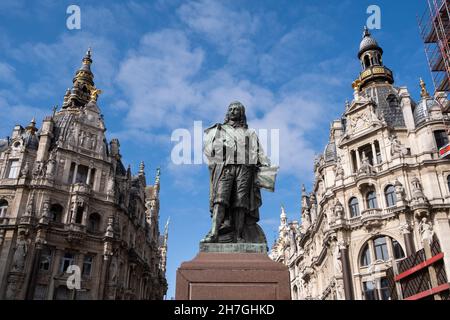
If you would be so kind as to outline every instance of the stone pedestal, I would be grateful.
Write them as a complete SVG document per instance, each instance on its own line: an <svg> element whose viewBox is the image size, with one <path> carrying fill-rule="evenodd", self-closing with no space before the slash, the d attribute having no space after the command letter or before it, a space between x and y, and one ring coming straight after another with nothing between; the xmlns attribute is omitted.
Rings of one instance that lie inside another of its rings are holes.
<svg viewBox="0 0 450 320"><path fill-rule="evenodd" d="M288 268L282 264L272 261L257 245L243 253L232 252L238 249L242 251L242 244L228 244L223 246L216 244L201 245L201 251L193 260L182 263L177 271L176 284L176 300L290 300L290 284ZM252 253L248 251L257 251Z"/></svg>

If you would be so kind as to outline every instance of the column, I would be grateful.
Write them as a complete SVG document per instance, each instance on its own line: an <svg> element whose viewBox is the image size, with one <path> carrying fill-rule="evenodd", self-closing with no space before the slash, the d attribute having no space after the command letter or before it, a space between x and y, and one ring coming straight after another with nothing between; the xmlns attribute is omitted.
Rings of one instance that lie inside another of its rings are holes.
<svg viewBox="0 0 450 320"><path fill-rule="evenodd" d="M53 300L55 288L55 283L54 279L55 277L59 272L60 263L64 252L62 249L58 248L55 252L52 263L50 280L48 288L47 300Z"/></svg>
<svg viewBox="0 0 450 320"><path fill-rule="evenodd" d="M448 218L446 212L437 212L434 220L435 226L435 231L440 243L441 250L444 254L444 265L448 280L450 277L450 226Z"/></svg>
<svg viewBox="0 0 450 320"><path fill-rule="evenodd" d="M71 210L71 213L70 222L74 224L76 220L76 217L78 209L78 205L76 201L77 200L74 200L75 204L74 202L73 209L69 209Z"/></svg>
<svg viewBox="0 0 450 320"><path fill-rule="evenodd" d="M88 173L86 181L86 185L90 185L91 176L92 168L90 167L89 166Z"/></svg>
<svg viewBox="0 0 450 320"><path fill-rule="evenodd" d="M373 159L373 165L376 165L377 163L376 153L375 142L371 143L371 144Z"/></svg>
<svg viewBox="0 0 450 320"><path fill-rule="evenodd" d="M0 299L5 299L4 294L6 293L7 283L7 278L9 263L8 257L10 257L10 253L14 246L15 245L14 230L6 230L4 237L3 244L0 248Z"/></svg>
<svg viewBox="0 0 450 320"><path fill-rule="evenodd" d="M405 245L406 252L406 256L410 256L414 254L416 252L413 241L409 226L406 224L405 224L401 226L401 232L403 235L403 237Z"/></svg>
<svg viewBox="0 0 450 320"><path fill-rule="evenodd" d="M111 259L109 259L109 257L105 255L106 256L101 256L101 273L99 277L98 292L98 299L102 300L103 299L108 299L109 297L105 295L108 293L108 285L109 267Z"/></svg>
<svg viewBox="0 0 450 320"><path fill-rule="evenodd" d="M359 151L357 148L355 151L356 154L357 166L356 170L357 169L356 171L358 171L360 167L361 163L360 158Z"/></svg>
<svg viewBox="0 0 450 320"><path fill-rule="evenodd" d="M347 246L342 241L339 246L342 261L343 273L344 287L345 299L348 300L354 300L354 296L353 289L352 279L350 263L349 259Z"/></svg>
<svg viewBox="0 0 450 320"><path fill-rule="evenodd" d="M438 280L435 267L433 265L429 265L427 268L428 270L430 281L431 288L435 288L438 287ZM431 259L433 255L432 256L431 245L431 240L429 239L423 239L423 244L425 255L425 259ZM433 295L435 301L436 300L441 300L441 297L439 293Z"/></svg>
<svg viewBox="0 0 450 320"><path fill-rule="evenodd" d="M74 174L73 177L72 183L73 185L76 181L77 174L78 168L78 164L75 164Z"/></svg>
<svg viewBox="0 0 450 320"><path fill-rule="evenodd" d="M42 247L39 243L35 246L35 250L31 269L31 272L27 286L26 291L25 299L30 300L32 300L34 296L35 287L38 274L41 255Z"/></svg>
<svg viewBox="0 0 450 320"><path fill-rule="evenodd" d="M87 219L88 207L86 204L83 208L83 213L82 220L81 224L85 226L87 225Z"/></svg>

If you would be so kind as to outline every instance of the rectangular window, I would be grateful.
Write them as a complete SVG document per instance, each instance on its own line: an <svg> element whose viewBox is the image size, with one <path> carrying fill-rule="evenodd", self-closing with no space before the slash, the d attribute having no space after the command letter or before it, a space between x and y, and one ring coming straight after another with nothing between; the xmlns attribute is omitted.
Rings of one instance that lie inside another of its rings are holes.
<svg viewBox="0 0 450 320"><path fill-rule="evenodd" d="M92 187L93 189L94 184L96 171L95 169L91 169L91 171L89 183L90 187Z"/></svg>
<svg viewBox="0 0 450 320"><path fill-rule="evenodd" d="M61 260L60 267L60 272L66 272L66 271L69 266L74 264L74 255L71 253L65 253Z"/></svg>
<svg viewBox="0 0 450 320"><path fill-rule="evenodd" d="M93 261L93 256L87 255L84 258L82 273L83 276L90 276L91 274L92 267Z"/></svg>
<svg viewBox="0 0 450 320"><path fill-rule="evenodd" d="M386 279L385 277L380 279L380 294L381 300L389 300L390 296L390 293L389 286L387 278Z"/></svg>
<svg viewBox="0 0 450 320"><path fill-rule="evenodd" d="M50 249L46 248L45 247L42 251L39 266L39 270L44 271L49 271L50 269L52 258L52 252Z"/></svg>
<svg viewBox="0 0 450 320"><path fill-rule="evenodd" d="M368 282L363 282L363 287L365 300L377 300L376 294L376 290L373 282L371 281L366 281Z"/></svg>
<svg viewBox="0 0 450 320"><path fill-rule="evenodd" d="M356 171L357 173L358 167L357 160L355 151L351 151L352 164L354 174Z"/></svg>
<svg viewBox="0 0 450 320"><path fill-rule="evenodd" d="M79 165L78 168L76 178L76 183L82 183L86 184L87 180L88 172L89 168L87 166Z"/></svg>
<svg viewBox="0 0 450 320"><path fill-rule="evenodd" d="M436 130L438 131L434 131L434 134L437 147L439 149L448 144L448 135L446 131L444 130Z"/></svg>
<svg viewBox="0 0 450 320"><path fill-rule="evenodd" d="M20 165L19 160L11 160L9 165L8 176L9 179L14 179L18 177L20 169Z"/></svg>
<svg viewBox="0 0 450 320"><path fill-rule="evenodd" d="M68 183L71 184L74 182L74 175L76 164L73 162L72 161L69 174Z"/></svg>
<svg viewBox="0 0 450 320"><path fill-rule="evenodd" d="M47 296L47 287L46 285L42 285L38 284L35 289L34 291L33 300L46 300Z"/></svg>

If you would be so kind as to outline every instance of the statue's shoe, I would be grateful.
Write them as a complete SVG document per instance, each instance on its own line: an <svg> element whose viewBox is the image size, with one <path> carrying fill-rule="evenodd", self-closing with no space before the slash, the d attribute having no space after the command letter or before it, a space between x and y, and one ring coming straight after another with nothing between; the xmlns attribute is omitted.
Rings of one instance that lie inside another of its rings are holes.
<svg viewBox="0 0 450 320"><path fill-rule="evenodd" d="M201 240L200 239L200 243L213 243L217 242L218 237L216 235L215 237L210 235L207 235L206 237Z"/></svg>
<svg viewBox="0 0 450 320"><path fill-rule="evenodd" d="M237 238L237 241L235 242L240 243L246 243L246 241L242 238Z"/></svg>

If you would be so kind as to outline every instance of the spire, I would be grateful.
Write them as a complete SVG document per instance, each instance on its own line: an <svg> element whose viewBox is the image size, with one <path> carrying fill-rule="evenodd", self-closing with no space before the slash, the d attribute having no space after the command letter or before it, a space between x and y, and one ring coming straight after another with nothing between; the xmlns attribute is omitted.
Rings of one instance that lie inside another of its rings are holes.
<svg viewBox="0 0 450 320"><path fill-rule="evenodd" d="M306 185L302 184L301 197L301 202L302 210L305 210L309 205L308 201L308 197L305 186Z"/></svg>
<svg viewBox="0 0 450 320"><path fill-rule="evenodd" d="M421 97L423 98L427 98L431 96L429 94L426 87L426 83L424 82L422 78L420 78L421 93Z"/></svg>
<svg viewBox="0 0 450 320"><path fill-rule="evenodd" d="M67 90L65 95L62 109L69 108L78 108L82 107L87 103L92 100L96 101L98 96L102 92L94 87L94 82L93 80L94 76L91 70L92 58L92 52L90 48L89 48L83 58L81 67L77 70L73 79L73 84L72 88Z"/></svg>
<svg viewBox="0 0 450 320"><path fill-rule="evenodd" d="M156 186L157 186L159 192L160 180L160 167L158 167L156 172L155 185Z"/></svg>
<svg viewBox="0 0 450 320"><path fill-rule="evenodd" d="M160 267L161 271L165 274L166 270L167 259L168 239L168 227L169 225L170 217L169 217L166 223L165 228L163 239L163 242L160 248L161 259L160 262Z"/></svg>
<svg viewBox="0 0 450 320"><path fill-rule="evenodd" d="M145 175L144 168L145 170L145 166L144 161L141 161L139 167L139 175Z"/></svg>
<svg viewBox="0 0 450 320"><path fill-rule="evenodd" d="M168 235L168 231L170 220L170 215L167 221L165 226L164 233L165 239L167 239Z"/></svg>
<svg viewBox="0 0 450 320"><path fill-rule="evenodd" d="M286 219L287 216L285 210L284 206L282 204L281 208L281 212L280 217L282 219Z"/></svg>
<svg viewBox="0 0 450 320"><path fill-rule="evenodd" d="M363 32L363 38L368 37L372 36L371 35L369 30L367 26L365 24Z"/></svg>
<svg viewBox="0 0 450 320"><path fill-rule="evenodd" d="M33 134L37 131L39 130L36 127L36 122L35 117L33 117L30 122L28 126L27 125L26 130L32 133Z"/></svg>
<svg viewBox="0 0 450 320"><path fill-rule="evenodd" d="M280 236L281 234L287 225L287 215L285 211L285 209L283 205L281 205L280 223L279 230Z"/></svg>
<svg viewBox="0 0 450 320"><path fill-rule="evenodd" d="M88 48L88 49L85 55L82 60L82 64L81 66L76 73L76 74L73 80L74 84L78 81L82 83L86 83L92 86L94 85L93 79L94 77L90 68L93 61L92 58L92 53L91 48Z"/></svg>

